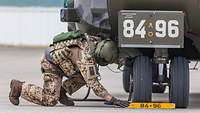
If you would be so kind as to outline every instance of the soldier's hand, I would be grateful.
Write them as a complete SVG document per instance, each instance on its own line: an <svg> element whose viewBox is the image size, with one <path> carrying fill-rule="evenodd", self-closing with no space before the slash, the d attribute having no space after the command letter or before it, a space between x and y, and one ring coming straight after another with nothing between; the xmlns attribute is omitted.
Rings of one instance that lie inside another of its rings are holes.
<svg viewBox="0 0 200 113"><path fill-rule="evenodd" d="M112 103L114 105L124 108L128 107L130 103L127 101L120 100L115 98L116 97L112 97L111 101L109 102Z"/></svg>

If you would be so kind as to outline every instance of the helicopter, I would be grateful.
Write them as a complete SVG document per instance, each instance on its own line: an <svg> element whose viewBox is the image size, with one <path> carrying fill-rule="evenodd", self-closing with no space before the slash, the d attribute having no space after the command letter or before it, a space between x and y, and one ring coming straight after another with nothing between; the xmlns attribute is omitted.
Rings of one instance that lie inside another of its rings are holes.
<svg viewBox="0 0 200 113"><path fill-rule="evenodd" d="M65 8L61 9L61 21L69 23L69 29L77 29L83 32L93 35L100 33L105 36L109 37L117 43L121 56L126 57L123 73L123 82L124 90L129 93L131 102L152 102L152 93L164 93L166 87L169 87L169 100L171 103L175 103L177 108L187 108L189 104L189 86L190 82L189 65L190 61L200 61L200 22L198 22L200 18L200 0L70 0L71 6L64 5Z"/></svg>

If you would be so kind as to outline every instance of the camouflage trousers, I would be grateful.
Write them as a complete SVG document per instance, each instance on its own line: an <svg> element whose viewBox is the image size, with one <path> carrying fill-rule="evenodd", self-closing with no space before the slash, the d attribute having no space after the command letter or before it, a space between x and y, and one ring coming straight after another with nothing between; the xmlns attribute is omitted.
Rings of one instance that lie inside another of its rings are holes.
<svg viewBox="0 0 200 113"><path fill-rule="evenodd" d="M43 78L44 82L43 84L43 88L40 87L33 84L24 83L22 87L22 90L21 97L26 100L33 103L44 106L55 106L58 102L60 95L60 90L61 86L65 89L68 94L71 95L78 90L83 86L86 85L89 87L91 87L97 96L103 97L109 93L104 89L104 88L99 82L96 78L88 79L88 78L81 75L82 74L73 75L73 77L71 77L62 82L63 75L62 77L60 74L60 72L57 72L56 68L44 58L43 57L41 64L42 68L45 70L50 70L48 71L43 73Z"/></svg>
<svg viewBox="0 0 200 113"><path fill-rule="evenodd" d="M41 65L44 70L50 70L48 71L43 73L43 79L44 81L43 88L40 87L33 84L24 83L22 87L22 91L21 96L22 98L28 101L39 105L48 106L53 106L57 104L59 99L60 93L60 89L62 85L62 78L64 78L60 75L60 72L58 73L55 67L55 66L50 63L44 58L43 58L41 62ZM67 88L69 91L65 90L70 94L74 93L76 91L86 84L82 76L78 75L76 76L75 74L75 76L71 78L66 80L63 82L66 90Z"/></svg>

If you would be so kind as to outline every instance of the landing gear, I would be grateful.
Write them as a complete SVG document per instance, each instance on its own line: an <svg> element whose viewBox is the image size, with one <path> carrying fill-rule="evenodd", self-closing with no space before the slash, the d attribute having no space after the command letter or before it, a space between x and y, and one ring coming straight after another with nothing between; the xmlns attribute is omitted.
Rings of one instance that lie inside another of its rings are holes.
<svg viewBox="0 0 200 113"><path fill-rule="evenodd" d="M124 91L128 93L129 91L130 85L130 81L131 83L130 79L133 73L132 60L133 59L127 59L123 70L123 77L122 75L123 79L123 85Z"/></svg>
<svg viewBox="0 0 200 113"><path fill-rule="evenodd" d="M133 89L132 98L132 102L151 102L152 98L152 64L150 58L145 56L138 56L135 60L133 64Z"/></svg>
<svg viewBox="0 0 200 113"><path fill-rule="evenodd" d="M166 89L166 85L163 85L163 83L167 81L167 65L166 64L162 65L164 66L163 69L163 73L162 74L164 75L160 76L159 75L159 64L153 64L153 71L154 69L153 74L153 82L152 89L152 93L164 93Z"/></svg>
<svg viewBox="0 0 200 113"><path fill-rule="evenodd" d="M133 84L131 80L132 80L133 76L133 69L132 64L133 66L132 61L134 60L127 60L124 67L123 72L122 79L123 77L123 87L125 92L129 93L133 88L131 88L130 89L130 84L132 84L132 87L133 87L134 84ZM166 89L166 85L163 85L159 84L158 79L158 66L159 65L155 64L153 66L153 80L152 89L152 93L164 93ZM167 67L165 64L164 69L164 75L166 78L167 74Z"/></svg>
<svg viewBox="0 0 200 113"><path fill-rule="evenodd" d="M169 102L174 103L175 103L177 108L186 108L188 107L189 99L189 62L186 58L182 57L175 57L168 61L170 61L169 75L168 76L167 68L167 64L163 64L163 68L162 65L156 64L152 63L152 62L151 58L144 56L139 56L134 59L133 66L133 74L128 74L126 75L131 75L128 82L129 82L129 100L133 102L151 102L152 100L152 93L164 93L167 86L169 86ZM163 69L163 71L160 70ZM157 74L154 73L156 72Z"/></svg>
<svg viewBox="0 0 200 113"><path fill-rule="evenodd" d="M176 57L172 59L170 65L170 85L169 96L170 102L175 103L177 108L186 108L188 106L189 102L189 62L186 58L182 57Z"/></svg>
<svg viewBox="0 0 200 113"><path fill-rule="evenodd" d="M152 88L152 93L164 93L166 89L166 86L162 85L153 85Z"/></svg>
<svg viewBox="0 0 200 113"><path fill-rule="evenodd" d="M123 76L123 85L124 91L128 93L129 92L130 82L130 78L132 75L132 71L131 67L125 66L124 65Z"/></svg>

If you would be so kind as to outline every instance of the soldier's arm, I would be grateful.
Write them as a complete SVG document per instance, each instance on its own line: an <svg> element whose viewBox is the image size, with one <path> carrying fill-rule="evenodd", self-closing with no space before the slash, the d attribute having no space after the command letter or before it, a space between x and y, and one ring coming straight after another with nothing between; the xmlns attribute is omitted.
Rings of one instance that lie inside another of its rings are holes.
<svg viewBox="0 0 200 113"><path fill-rule="evenodd" d="M80 60L77 61L77 64L80 71L84 79L85 80L88 87L92 88L92 89L96 95L100 97L106 99L104 100L109 101L113 98L112 97L104 87L99 81L97 77L98 77L97 72L95 60L90 54L90 48L88 46L90 45L86 45L86 47L80 50L81 56Z"/></svg>
<svg viewBox="0 0 200 113"><path fill-rule="evenodd" d="M127 107L129 106L129 102L127 101L122 101L118 99L117 99L108 93L108 92L104 87L98 80L97 78L97 74L95 59L88 54L88 50L87 48L82 50L81 51L81 55L82 53L81 57L82 56L80 60L77 61L78 66L81 73L84 79L85 80L88 87L92 88L95 94L100 97L103 98L111 104L121 107Z"/></svg>

